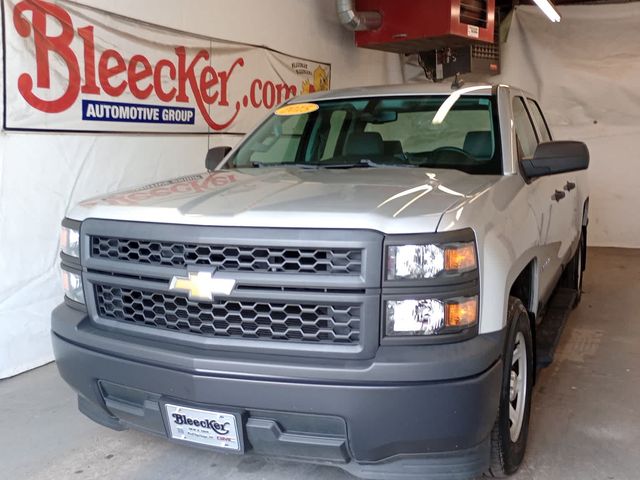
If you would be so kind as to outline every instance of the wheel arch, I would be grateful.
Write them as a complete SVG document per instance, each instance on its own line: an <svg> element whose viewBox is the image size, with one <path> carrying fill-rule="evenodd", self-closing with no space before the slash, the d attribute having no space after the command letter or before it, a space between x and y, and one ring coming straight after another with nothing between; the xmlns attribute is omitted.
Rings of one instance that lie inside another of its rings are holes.
<svg viewBox="0 0 640 480"><path fill-rule="evenodd" d="M509 292L509 296L520 299L531 317L535 319L537 306L536 294L537 294L536 282L537 272L536 268L537 264L537 259L533 258L522 268L510 285Z"/></svg>
<svg viewBox="0 0 640 480"><path fill-rule="evenodd" d="M583 229L587 227L589 222L589 205L590 199L588 196L583 203L582 221L582 225Z"/></svg>
<svg viewBox="0 0 640 480"><path fill-rule="evenodd" d="M521 269L511 284L509 290L509 299L515 298L521 301L529 317L529 322L533 345L533 357L535 366L536 350L536 335L538 300L538 288L537 281L538 273L537 266L538 262L535 256ZM534 384L536 380L536 373L534 368L533 374Z"/></svg>
<svg viewBox="0 0 640 480"><path fill-rule="evenodd" d="M587 197L584 202L583 206L582 221L582 227L581 231L582 239L581 251L582 261L581 266L583 272L586 268L587 260L587 241L589 218L589 202L591 198Z"/></svg>

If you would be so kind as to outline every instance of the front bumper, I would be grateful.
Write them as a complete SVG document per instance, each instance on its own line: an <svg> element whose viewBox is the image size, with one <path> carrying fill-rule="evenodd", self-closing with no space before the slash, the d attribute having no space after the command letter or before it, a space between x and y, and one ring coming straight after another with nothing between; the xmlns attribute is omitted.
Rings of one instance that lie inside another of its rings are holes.
<svg viewBox="0 0 640 480"><path fill-rule="evenodd" d="M131 427L167 437L162 411L165 402L219 411L239 412L243 419L246 451L321 463L332 463L364 478L438 478L468 478L487 469L489 460L489 437L498 409L501 380L503 334L482 335L459 344L412 347L381 347L374 360L334 363L315 360L307 365L298 359L296 367L263 357L237 359L217 352L217 359L202 351L170 350L140 339L125 339L91 325L86 314L62 305L53 311L52 320L54 352L61 375L79 395L80 410L98 423L117 429Z"/></svg>

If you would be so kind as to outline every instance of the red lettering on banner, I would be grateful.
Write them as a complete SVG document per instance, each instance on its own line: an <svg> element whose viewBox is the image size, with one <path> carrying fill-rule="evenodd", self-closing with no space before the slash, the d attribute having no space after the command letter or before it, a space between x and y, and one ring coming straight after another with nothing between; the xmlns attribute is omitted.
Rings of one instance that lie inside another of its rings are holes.
<svg viewBox="0 0 640 480"><path fill-rule="evenodd" d="M95 70L95 46L94 41L93 26L86 26L88 27L79 28L78 33L83 40L84 60L84 68L85 72L84 83L81 89L82 93L89 94L100 94L100 89L96 83Z"/></svg>
<svg viewBox="0 0 640 480"><path fill-rule="evenodd" d="M251 82L249 92L239 101L233 102L229 97L229 87L234 71L246 65L243 57L237 57L226 70L216 69L209 64L210 52L205 49L197 50L193 56L188 55L185 46L175 47L175 62L165 57L154 64L143 54L135 54L126 59L117 49L107 49L101 53L96 51L94 26L84 26L75 30L71 16L59 5L43 0L22 0L17 3L13 12L13 21L17 34L26 38L33 36L36 62L35 85L33 75L23 72L18 79L18 91L33 108L49 113L60 113L70 108L78 99L80 94L119 97L128 92L136 99L144 100L154 95L162 102L194 103L210 128L217 131L224 130L236 120L242 105L256 108L271 108L297 93L296 86L256 79ZM50 54L56 54L68 71L68 83L62 93L56 98L38 96L34 88L50 90L52 69ZM82 44L83 71L81 75L79 59L72 47L76 30ZM223 120L212 118L219 111L210 107L214 105L219 106L227 117ZM46 26L58 33L53 36Z"/></svg>
<svg viewBox="0 0 640 480"><path fill-rule="evenodd" d="M206 66L202 71L200 77L200 92L203 98L206 103L211 104L215 103L218 97L219 93L215 92L209 95L208 90L218 84L219 78L215 69L210 66Z"/></svg>
<svg viewBox="0 0 640 480"><path fill-rule="evenodd" d="M189 98L186 94L186 81L188 80L190 88L193 93L195 102L201 114L212 129L217 131L222 130L229 126L236 118L240 109L240 102L236 103L235 113L226 123L217 123L209 114L207 106L203 100L202 92L198 89L200 88L196 79L194 68L197 62L201 60L209 60L209 53L205 50L200 50L187 68L186 63L186 51L185 47L177 47L175 50L178 57L178 94L175 101L188 102ZM240 58L233 63L230 72L237 65L244 66L244 60Z"/></svg>
<svg viewBox="0 0 640 480"><path fill-rule="evenodd" d="M138 85L138 82L152 76L153 70L149 61L147 58L141 55L133 55L128 68L128 77L129 87L132 93L136 98L145 99L149 97L153 90L153 83L148 84L146 87L142 88ZM142 70L137 70L137 66L138 64L142 66Z"/></svg>
<svg viewBox="0 0 640 480"><path fill-rule="evenodd" d="M200 50L191 62L187 68L186 63L187 63L186 56L186 47L176 47L175 51L178 57L178 94L175 99L178 102L189 102L189 97L186 92L186 81L188 80L191 85L195 84L196 82L194 69L197 62L202 59L205 61L209 59L209 53L205 50Z"/></svg>
<svg viewBox="0 0 640 480"><path fill-rule="evenodd" d="M241 57L233 63L227 72L221 71L219 74L221 82L221 95L220 106L227 106L229 105L227 93L228 93L227 87L229 79L237 65L244 66L244 61Z"/></svg>
<svg viewBox="0 0 640 480"><path fill-rule="evenodd" d="M264 106L269 109L273 108L276 102L276 90L274 85L272 81L267 81L264 85L263 93L262 98Z"/></svg>
<svg viewBox="0 0 640 480"><path fill-rule="evenodd" d="M162 87L162 70L167 68L170 80L176 80L176 66L167 59L162 59L158 61L154 70L154 88L156 94L161 101L168 102L172 101L176 95L177 89L174 87L168 91L164 91Z"/></svg>
<svg viewBox="0 0 640 480"><path fill-rule="evenodd" d="M270 81L263 82L259 79L254 79L251 84L248 100L253 108L260 108L264 106L269 109L286 100L297 95L297 89L294 85L278 84L277 85Z"/></svg>
<svg viewBox="0 0 640 480"><path fill-rule="evenodd" d="M288 99L297 95L297 90L296 86L292 85L282 84L277 84L277 99L278 97L277 103L279 104Z"/></svg>
<svg viewBox="0 0 640 480"><path fill-rule="evenodd" d="M110 81L112 77L119 75L127 70L126 64L123 57L116 51L112 49L109 49L104 51L104 52L100 58L98 66L98 75L102 89L109 95L113 97L117 97L123 94L127 86L126 80L122 80L117 86L112 85ZM109 67L109 64L111 59L115 59L115 64Z"/></svg>
<svg viewBox="0 0 640 480"><path fill-rule="evenodd" d="M262 106L262 102L258 95L257 91L261 91L262 87L262 80L256 79L251 83L250 94L250 99L251 105L255 108L259 108Z"/></svg>
<svg viewBox="0 0 640 480"><path fill-rule="evenodd" d="M33 91L33 79L28 73L21 74L18 79L18 90L28 103L39 110L49 113L57 113L67 110L77 99L80 86L80 74L76 57L70 46L74 36L72 21L68 13L62 8L54 4L38 0L27 0L19 3L14 9L13 20L17 33L24 37L30 36L33 24L37 71L37 88L50 88L50 75L49 52L56 53L65 62L69 75L69 80L65 92L58 98L54 100L47 100L37 97ZM47 36L47 15L53 16L58 19L62 32L56 36ZM31 25L23 16L23 12L32 12L32 21Z"/></svg>

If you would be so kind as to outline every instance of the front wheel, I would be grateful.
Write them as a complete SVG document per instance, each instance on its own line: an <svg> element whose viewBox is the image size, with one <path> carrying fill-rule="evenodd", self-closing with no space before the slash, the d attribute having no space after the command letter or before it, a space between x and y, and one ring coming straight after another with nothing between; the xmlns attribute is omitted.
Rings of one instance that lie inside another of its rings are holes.
<svg viewBox="0 0 640 480"><path fill-rule="evenodd" d="M499 411L498 416L491 435L491 466L486 476L493 478L504 478L516 472L523 461L527 441L533 383L533 350L531 329L528 313L520 300L512 297L509 301L508 319L509 331L503 358L503 377Z"/></svg>

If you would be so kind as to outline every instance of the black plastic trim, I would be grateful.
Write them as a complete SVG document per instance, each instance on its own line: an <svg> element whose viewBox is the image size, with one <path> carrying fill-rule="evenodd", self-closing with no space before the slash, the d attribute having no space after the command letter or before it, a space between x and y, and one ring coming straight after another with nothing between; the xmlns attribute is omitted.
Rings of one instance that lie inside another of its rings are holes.
<svg viewBox="0 0 640 480"><path fill-rule="evenodd" d="M67 265L73 268L77 269L81 269L81 261L79 257L75 257L67 254L61 251L60 252L61 265Z"/></svg>
<svg viewBox="0 0 640 480"><path fill-rule="evenodd" d="M529 178L534 178L544 176L577 171L588 169L590 156L588 148L583 142L569 141L552 141L538 144L533 157L529 159L523 159L521 162L525 175Z"/></svg>
<svg viewBox="0 0 640 480"><path fill-rule="evenodd" d="M354 459L359 462L376 462L404 454L422 454L426 452L449 452L470 448L487 438L495 421L499 398L502 364L499 359L479 375L462 379L446 379L446 372L440 372L440 382L415 382L400 384L393 379L403 372L404 362L396 363L394 369L388 371L387 382L379 384L362 383L356 384L330 382L322 385L313 381L281 382L268 377L230 378L198 371L184 372L119 358L113 355L98 353L87 347L79 347L54 335L53 340L54 351L61 376L75 390L99 406L103 403L97 387L97 379L144 391L158 397L179 396L182 402L221 406L249 411L256 410L286 412L308 415L323 415L343 418L347 424L349 447ZM158 423L155 419L152 424L128 423L132 426L148 427Z"/></svg>
<svg viewBox="0 0 640 480"><path fill-rule="evenodd" d="M61 224L62 226L73 229L79 231L83 222L65 217L62 221Z"/></svg>
<svg viewBox="0 0 640 480"><path fill-rule="evenodd" d="M72 273L80 274L82 273L82 269L75 265L71 265L63 263L60 263L60 265L61 269Z"/></svg>
<svg viewBox="0 0 640 480"><path fill-rule="evenodd" d="M71 308L72 308L81 312L87 312L86 305L79 302L77 302L64 295L64 303Z"/></svg>

